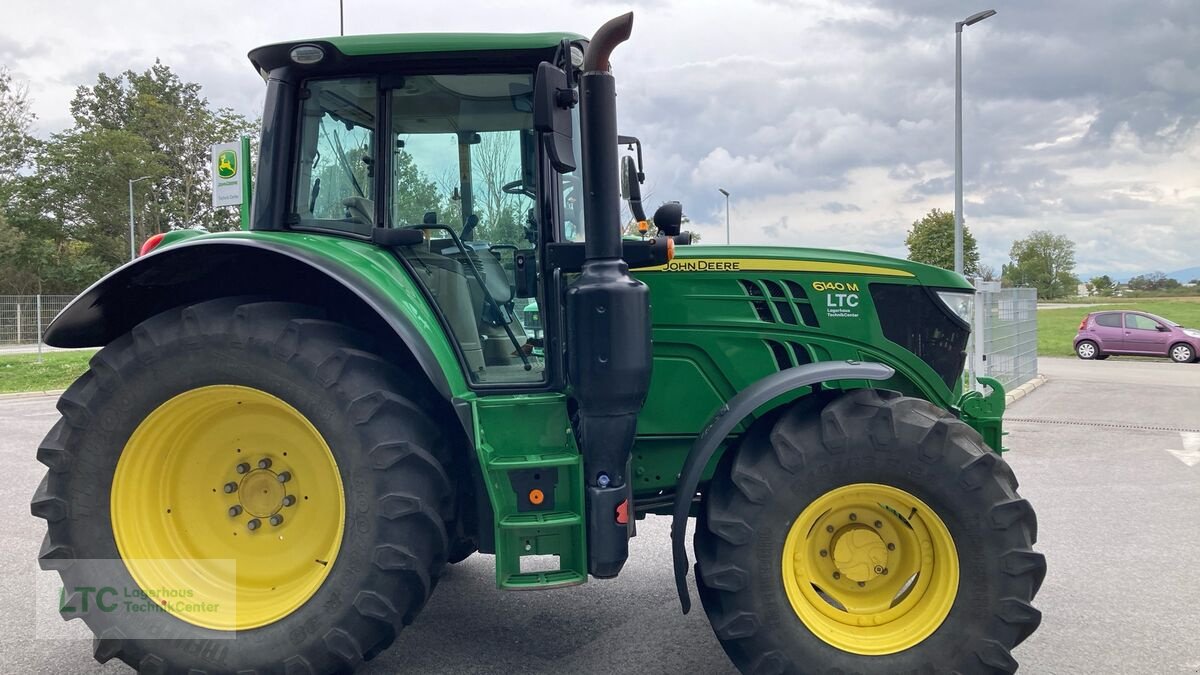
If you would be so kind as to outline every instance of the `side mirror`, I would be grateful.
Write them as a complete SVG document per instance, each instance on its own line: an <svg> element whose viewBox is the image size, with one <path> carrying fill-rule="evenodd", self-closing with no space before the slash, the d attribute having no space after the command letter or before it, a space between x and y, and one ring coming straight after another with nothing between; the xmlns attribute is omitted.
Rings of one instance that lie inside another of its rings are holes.
<svg viewBox="0 0 1200 675"><path fill-rule="evenodd" d="M569 87L567 74L561 69L548 62L543 62L538 66L533 95L533 128L542 135L548 150L549 157L555 169L561 173L568 173L576 169L576 162L573 154L571 108L576 105L578 97L576 90Z"/></svg>
<svg viewBox="0 0 1200 675"><path fill-rule="evenodd" d="M1171 328L1162 324L1156 324L1158 332L1170 332Z"/></svg>
<svg viewBox="0 0 1200 675"><path fill-rule="evenodd" d="M665 203L657 209L653 217L654 222L659 231L668 236L673 237L680 234L682 222L682 206L680 202L675 201Z"/></svg>
<svg viewBox="0 0 1200 675"><path fill-rule="evenodd" d="M637 169L633 158L629 156L622 156L621 161L621 195L626 200L635 219L639 222L647 220L645 214L641 199L640 184L637 177Z"/></svg>

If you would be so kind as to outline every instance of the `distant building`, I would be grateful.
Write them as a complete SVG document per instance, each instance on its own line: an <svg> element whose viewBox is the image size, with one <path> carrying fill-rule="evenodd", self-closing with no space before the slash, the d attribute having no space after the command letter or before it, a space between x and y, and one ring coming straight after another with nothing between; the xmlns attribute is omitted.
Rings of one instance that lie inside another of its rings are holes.
<svg viewBox="0 0 1200 675"><path fill-rule="evenodd" d="M1085 297L1091 295L1087 283L1079 283L1077 286L1077 290L1076 295L1080 297Z"/></svg>

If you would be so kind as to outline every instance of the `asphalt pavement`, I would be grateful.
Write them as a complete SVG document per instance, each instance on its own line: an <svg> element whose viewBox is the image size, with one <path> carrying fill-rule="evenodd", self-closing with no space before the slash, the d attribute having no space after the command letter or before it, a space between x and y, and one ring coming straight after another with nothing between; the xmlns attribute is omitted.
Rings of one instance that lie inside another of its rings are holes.
<svg viewBox="0 0 1200 675"><path fill-rule="evenodd" d="M1040 519L1039 549L1048 557L1049 572L1036 604L1044 613L1043 627L1015 652L1024 673L1059 674L1200 673L1200 417L1200 365L1110 360L1101 363L1043 358L1041 370L1050 381L1009 408L1008 458ZM491 556L477 555L451 569L414 625L365 669L365 673L734 673L699 608L684 617L679 611L672 578L667 519L654 517L640 522L629 563L619 579L548 592L497 592ZM46 639L34 617L37 552L44 524L29 515L28 501L44 470L33 458L37 442L57 418L51 397L0 399L0 460L5 471L0 491L0 659L0 673L128 673L119 662L100 666L91 659L91 644L78 621L68 624L78 639Z"/></svg>

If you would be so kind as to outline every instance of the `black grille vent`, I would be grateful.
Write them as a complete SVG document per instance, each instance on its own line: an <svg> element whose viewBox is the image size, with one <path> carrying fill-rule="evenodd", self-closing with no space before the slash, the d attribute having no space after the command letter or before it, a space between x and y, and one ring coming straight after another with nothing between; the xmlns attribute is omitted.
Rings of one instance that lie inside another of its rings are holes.
<svg viewBox="0 0 1200 675"><path fill-rule="evenodd" d="M785 342L773 340L764 340L771 351L778 369L783 370L793 367L812 363L814 359L808 347L801 343L789 341Z"/></svg>
<svg viewBox="0 0 1200 675"><path fill-rule="evenodd" d="M751 302L759 319L767 323L780 323L790 325L818 326L815 313L802 286L795 282L786 279L783 284L772 280L753 280L743 279L738 281L749 297L754 298Z"/></svg>

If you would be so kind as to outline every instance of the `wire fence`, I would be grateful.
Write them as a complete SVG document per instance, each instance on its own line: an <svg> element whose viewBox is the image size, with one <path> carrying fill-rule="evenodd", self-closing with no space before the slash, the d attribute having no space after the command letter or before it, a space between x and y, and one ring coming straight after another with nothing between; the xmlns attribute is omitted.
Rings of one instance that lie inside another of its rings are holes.
<svg viewBox="0 0 1200 675"><path fill-rule="evenodd" d="M1032 288L1012 288L1000 289L982 284L976 296L976 317L972 355L972 370L977 374L981 374L997 379L1009 391L1035 378L1038 373L1037 350L1037 290Z"/></svg>
<svg viewBox="0 0 1200 675"><path fill-rule="evenodd" d="M0 295L0 346L9 347L8 351L19 351L26 347L31 352L39 351L42 333L50 322L75 296L69 295Z"/></svg>

